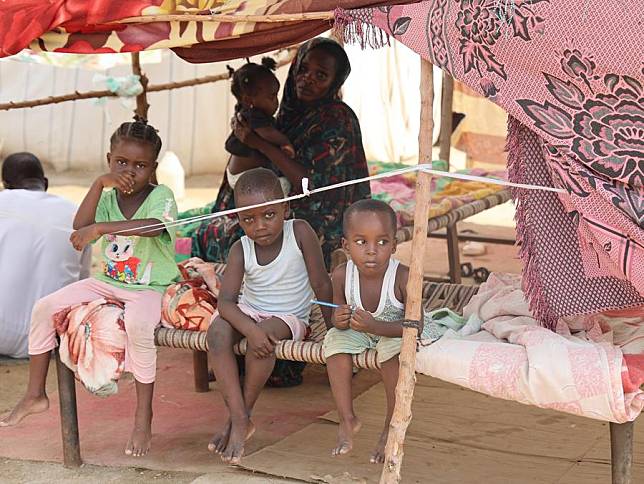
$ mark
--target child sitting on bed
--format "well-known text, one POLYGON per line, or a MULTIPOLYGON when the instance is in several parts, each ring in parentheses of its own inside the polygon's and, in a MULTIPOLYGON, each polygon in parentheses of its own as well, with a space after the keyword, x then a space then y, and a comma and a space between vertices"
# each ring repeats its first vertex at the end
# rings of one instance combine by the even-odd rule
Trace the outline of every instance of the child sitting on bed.
MULTIPOLYGON (((214 318, 207 335, 214 373, 229 413, 229 419, 209 443, 209 450, 221 454, 224 461, 231 464, 238 464, 244 452, 244 444, 255 430, 250 418, 254 405, 275 364, 275 347, 281 339, 303 340, 307 334, 312 297, 328 301, 332 296, 331 281, 326 271, 318 238, 309 224, 303 220, 286 220, 289 208, 285 201, 242 211, 238 215, 240 225, 246 235, 232 245, 219 293, 218 306, 219 315, 214 318), (245 376, 242 387, 233 347, 244 336, 248 343, 245 359, 245 376)), ((278 176, 266 168, 256 168, 243 173, 237 182, 234 192, 236 207, 241 208, 284 198, 278 176)), ((323 307, 324 318, 330 325, 331 311, 323 307)), ((204 274, 207 285, 211 278, 204 274)))
MULTIPOLYGON (((338 410, 340 421, 337 443, 331 455, 347 454, 352 448, 354 435, 360 428, 361 424, 354 412, 352 401, 352 354, 359 354, 368 349, 375 348, 387 399, 387 412, 383 430, 378 443, 370 459, 372 463, 384 463, 384 452, 395 401, 395 390, 398 377, 399 364, 398 357, 401 347, 406 298, 406 287, 409 269, 391 256, 396 252, 396 215, 392 208, 381 201, 366 199, 355 202, 343 213, 343 247, 348 253, 350 260, 336 268, 332 273, 333 293, 333 303, 340 305, 333 312, 333 327, 328 330, 324 342, 324 351, 331 388, 338 410)), ((419 332, 423 338, 428 337, 429 325, 420 325, 419 332)))
MULTIPOLYGON (((176 219, 177 210, 173 192, 164 185, 152 185, 150 180, 157 166, 157 159, 162 143, 156 129, 141 120, 123 123, 110 138, 110 151, 107 155, 109 172, 100 176, 92 183, 75 216, 70 241, 76 250, 83 250, 87 245, 100 240, 102 267, 99 274, 69 285, 39 300, 33 308, 29 336, 29 382, 24 396, 9 415, 0 421, 0 427, 15 425, 28 415, 46 411, 49 406, 46 384, 51 352, 56 346, 56 323, 58 318, 76 304, 103 299, 119 301, 124 304, 123 323, 126 334, 125 370, 134 374, 137 399, 133 430, 125 449, 125 454, 137 457, 148 453, 151 439, 152 402, 156 368, 156 352, 154 332, 160 321, 162 297, 166 287, 178 279, 179 273, 175 262, 174 229, 165 227, 176 219)), ((85 338, 90 338, 92 330, 87 324, 85 338)), ((78 341, 76 345, 85 345, 85 341, 78 341)))
MULTIPOLYGON (((244 122, 262 138, 272 144, 279 147, 292 159, 295 155, 295 151, 288 138, 275 128, 274 114, 277 110, 279 102, 277 97, 280 86, 279 82, 273 72, 276 66, 275 60, 265 56, 259 64, 249 62, 237 70, 228 67, 232 81, 231 90, 237 101, 235 108, 236 117, 244 122)), ((231 154, 226 170, 227 181, 233 190, 240 175, 250 169, 263 166, 268 166, 268 162, 260 153, 243 143, 233 132, 229 136, 225 145, 226 150, 231 154)), ((290 183, 286 177, 279 178, 284 194, 288 194, 290 190, 290 183)))

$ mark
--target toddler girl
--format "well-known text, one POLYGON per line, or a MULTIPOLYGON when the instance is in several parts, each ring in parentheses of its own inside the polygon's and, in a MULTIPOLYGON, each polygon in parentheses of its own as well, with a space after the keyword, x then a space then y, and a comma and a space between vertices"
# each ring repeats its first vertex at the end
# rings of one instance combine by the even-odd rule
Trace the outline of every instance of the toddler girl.
MULTIPOLYGON (((275 128, 274 114, 277 110, 279 104, 277 96, 280 88, 279 82, 273 72, 276 66, 275 60, 265 56, 259 64, 249 62, 237 70, 228 67, 232 81, 231 86, 231 91, 237 100, 235 108, 236 117, 244 122, 262 138, 268 142, 279 147, 292 159, 295 155, 294 149, 287 137, 275 128)), ((241 173, 250 169, 263 166, 268 167, 270 163, 262 154, 243 143, 233 132, 228 137, 225 147, 231 156, 226 169, 226 174, 229 184, 233 190, 241 173)), ((285 195, 290 191, 290 183, 286 177, 279 177, 285 195)))

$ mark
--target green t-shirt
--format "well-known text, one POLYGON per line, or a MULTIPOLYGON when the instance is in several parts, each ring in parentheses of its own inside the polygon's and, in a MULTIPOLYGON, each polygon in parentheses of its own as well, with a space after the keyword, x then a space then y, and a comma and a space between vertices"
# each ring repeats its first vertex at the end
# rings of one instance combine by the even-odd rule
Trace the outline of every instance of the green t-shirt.
MULTIPOLYGON (((101 272, 96 275, 97 279, 125 289, 143 290, 150 289, 163 293, 166 287, 178 279, 179 273, 175 260, 175 229, 169 228, 160 235, 153 237, 114 235, 108 234, 101 237, 101 272)), ((147 197, 131 219, 156 219, 167 224, 175 221, 177 217, 177 206, 172 192, 166 185, 158 185, 147 197)), ((123 215, 118 205, 116 189, 103 192, 97 207, 95 219, 97 223, 123 221, 127 220, 123 215)))

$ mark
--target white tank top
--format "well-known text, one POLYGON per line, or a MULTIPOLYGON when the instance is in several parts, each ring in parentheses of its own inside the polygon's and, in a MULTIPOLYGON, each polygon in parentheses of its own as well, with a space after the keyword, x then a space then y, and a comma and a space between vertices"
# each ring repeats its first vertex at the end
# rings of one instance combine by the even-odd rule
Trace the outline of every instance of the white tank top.
MULTIPOLYGON (((404 304, 398 300, 395 294, 395 283, 397 271, 400 262, 396 259, 390 258, 388 267, 384 276, 378 306, 375 312, 371 313, 374 318, 385 321, 396 321, 404 318, 404 304)), ((353 307, 364 309, 361 299, 359 273, 355 265, 352 261, 348 261, 346 266, 345 275, 345 297, 347 304, 353 307)))
POLYGON ((308 324, 312 298, 314 297, 303 255, 297 243, 293 228, 294 220, 288 220, 284 222, 282 247, 277 257, 267 265, 258 265, 254 242, 245 235, 241 239, 244 256, 244 282, 240 302, 247 305, 260 312, 271 314, 292 314, 298 317, 304 324, 308 324))

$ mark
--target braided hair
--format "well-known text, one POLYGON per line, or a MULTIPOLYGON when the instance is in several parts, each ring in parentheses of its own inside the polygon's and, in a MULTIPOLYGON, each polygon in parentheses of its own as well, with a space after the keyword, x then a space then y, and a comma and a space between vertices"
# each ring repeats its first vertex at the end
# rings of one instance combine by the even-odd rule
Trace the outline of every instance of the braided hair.
POLYGON ((152 126, 147 124, 147 120, 136 115, 133 122, 125 122, 120 125, 110 138, 110 146, 112 147, 121 140, 130 140, 137 141, 149 144, 153 148, 155 160, 158 156, 162 146, 162 142, 157 130, 152 126))
POLYGON ((278 82, 273 72, 277 66, 276 62, 273 58, 267 57, 263 57, 260 64, 254 63, 249 61, 244 65, 236 70, 229 66, 227 66, 231 80, 231 92, 239 102, 243 95, 253 95, 255 92, 260 81, 267 79, 274 79, 278 82))

